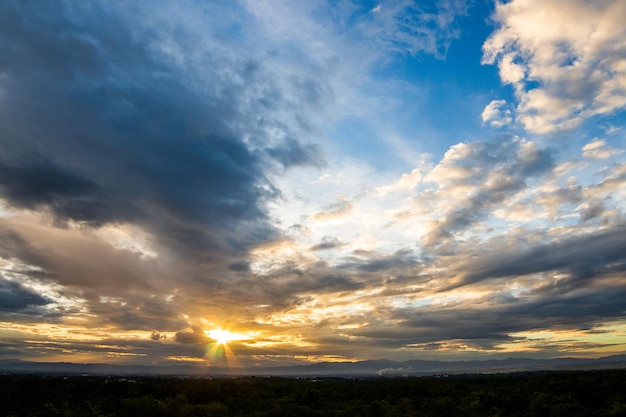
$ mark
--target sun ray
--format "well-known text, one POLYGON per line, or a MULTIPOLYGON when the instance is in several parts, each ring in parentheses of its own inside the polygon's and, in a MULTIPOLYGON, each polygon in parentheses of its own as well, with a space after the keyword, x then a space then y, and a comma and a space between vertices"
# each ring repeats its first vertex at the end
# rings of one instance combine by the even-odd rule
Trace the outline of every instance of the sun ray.
POLYGON ((228 344, 231 342, 249 340, 252 338, 248 335, 232 332, 228 330, 220 328, 209 330, 203 330, 206 336, 214 340, 214 342, 210 344, 210 348, 208 349, 207 356, 211 361, 216 361, 223 357, 225 358, 228 368, 232 370, 237 369, 242 367, 232 349, 228 344))

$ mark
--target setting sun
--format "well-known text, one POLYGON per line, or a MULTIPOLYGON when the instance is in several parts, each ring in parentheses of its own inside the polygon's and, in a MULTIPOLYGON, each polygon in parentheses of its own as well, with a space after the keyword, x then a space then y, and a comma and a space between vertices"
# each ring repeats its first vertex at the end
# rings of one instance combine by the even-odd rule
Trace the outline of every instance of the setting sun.
POLYGON ((231 332, 221 329, 215 329, 213 330, 205 330, 205 335, 215 340, 217 344, 225 345, 232 341, 245 340, 249 339, 249 336, 244 335, 231 332))

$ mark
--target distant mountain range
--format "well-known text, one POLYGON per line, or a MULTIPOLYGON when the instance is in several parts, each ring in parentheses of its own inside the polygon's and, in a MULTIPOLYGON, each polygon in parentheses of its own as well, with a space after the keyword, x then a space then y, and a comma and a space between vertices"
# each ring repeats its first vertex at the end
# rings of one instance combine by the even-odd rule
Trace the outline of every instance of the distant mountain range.
POLYGON ((0 372, 10 373, 70 374, 143 376, 147 375, 164 376, 241 376, 245 375, 254 376, 317 377, 327 376, 350 377, 389 376, 422 376, 452 374, 503 373, 532 371, 575 370, 626 368, 626 355, 614 355, 595 359, 585 358, 566 358, 544 359, 511 358, 500 360, 440 361, 413 360, 400 362, 388 360, 371 360, 355 362, 327 362, 303 365, 276 367, 260 367, 231 369, 196 365, 157 365, 153 366, 100 364, 86 364, 59 362, 30 362, 18 360, 0 360, 0 372))

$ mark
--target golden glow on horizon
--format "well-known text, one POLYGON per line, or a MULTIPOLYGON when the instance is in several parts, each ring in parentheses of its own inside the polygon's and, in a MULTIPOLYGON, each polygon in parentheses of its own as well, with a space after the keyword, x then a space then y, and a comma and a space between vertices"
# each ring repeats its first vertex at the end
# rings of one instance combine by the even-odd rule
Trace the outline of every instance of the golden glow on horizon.
MULTIPOLYGON (((9 342, 23 340, 34 360, 43 360, 71 361, 84 363, 101 361, 122 363, 135 358, 145 357, 146 353, 136 353, 133 348, 135 341, 144 341, 151 337, 151 333, 143 331, 125 331, 114 328, 91 328, 73 325, 48 323, 35 326, 4 322, 0 322, 0 338, 9 342)), ((295 327, 290 330, 276 333, 264 331, 249 331, 244 328, 234 330, 230 327, 218 327, 214 324, 204 322, 205 327, 213 327, 202 332, 207 338, 203 356, 196 357, 176 354, 164 355, 164 359, 171 361, 185 361, 204 362, 211 366, 226 366, 231 369, 240 369, 264 357, 271 361, 302 362, 355 360, 339 354, 336 358, 321 353, 319 344, 315 343, 315 334, 306 332, 302 327, 295 327), (256 354, 255 349, 264 349, 264 354, 256 354)), ((457 354, 461 352, 480 354, 510 354, 521 356, 540 354, 547 347, 563 355, 584 357, 617 354, 623 353, 626 346, 626 322, 616 321, 590 330, 568 330, 540 329, 510 334, 512 339, 491 347, 476 345, 459 340, 449 340, 442 343, 438 351, 442 354, 457 354)), ((368 324, 367 322, 343 321, 344 315, 340 314, 339 320, 328 324, 329 328, 341 331, 340 336, 347 340, 357 341, 351 331, 368 324)), ((164 339, 159 341, 167 353, 177 346, 175 333, 168 333, 164 339)), ((405 347, 411 352, 424 351, 426 345, 418 344, 405 347)), ((328 314, 348 313, 342 304, 340 310, 329 310, 328 314)), ((305 308, 297 314, 305 315, 305 308)), ((359 337, 365 344, 367 338, 359 337)))
POLYGON ((168 356, 164 359, 168 360, 180 362, 193 362, 204 363, 205 359, 193 357, 185 356, 168 356))
POLYGON ((599 356, 623 353, 626 345, 626 325, 623 321, 605 324, 594 330, 538 330, 534 332, 523 332, 511 334, 514 338, 520 338, 519 341, 504 343, 496 347, 505 351, 522 353, 539 352, 548 344, 569 355, 578 354, 589 356, 599 356))
MULTIPOLYGON (((97 343, 107 339, 132 340, 144 340, 150 338, 151 332, 122 330, 114 328, 104 327, 99 328, 79 325, 57 324, 53 324, 49 323, 33 325, 27 325, 18 323, 0 322, 0 337, 9 338, 14 337, 27 339, 30 337, 40 340, 43 338, 50 338, 57 342, 69 341, 88 342, 97 343)), ((175 337, 173 333, 164 333, 162 334, 173 340, 175 337)))

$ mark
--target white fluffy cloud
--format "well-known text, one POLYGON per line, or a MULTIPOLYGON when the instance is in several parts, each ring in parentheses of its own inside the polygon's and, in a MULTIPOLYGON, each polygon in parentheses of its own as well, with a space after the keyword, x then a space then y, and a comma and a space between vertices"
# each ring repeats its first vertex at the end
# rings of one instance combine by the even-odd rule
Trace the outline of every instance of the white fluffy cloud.
POLYGON ((588 1, 582 0, 515 0, 510 2, 497 4, 493 19, 499 27, 487 40, 483 46, 483 63, 490 64, 497 62, 502 82, 513 85, 518 99, 517 120, 529 131, 536 133, 548 133, 577 126, 584 120, 593 116, 609 114, 626 107, 626 5, 623 0, 588 1))
POLYGON ((504 100, 493 100, 486 106, 481 115, 483 123, 487 123, 495 127, 502 127, 507 125, 512 122, 512 114, 511 110, 507 106, 507 102, 504 100))
POLYGON ((596 139, 586 145, 582 148, 584 157, 589 158, 602 159, 606 159, 612 156, 621 154, 624 151, 609 147, 604 140, 596 139))

